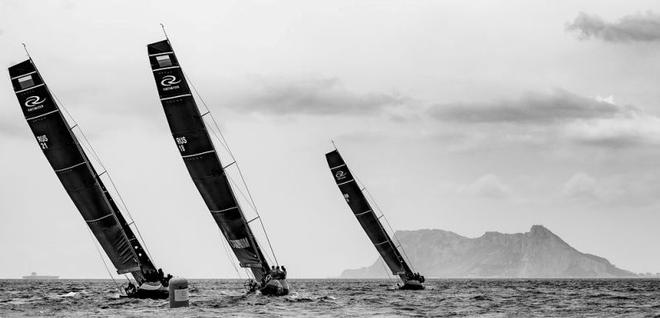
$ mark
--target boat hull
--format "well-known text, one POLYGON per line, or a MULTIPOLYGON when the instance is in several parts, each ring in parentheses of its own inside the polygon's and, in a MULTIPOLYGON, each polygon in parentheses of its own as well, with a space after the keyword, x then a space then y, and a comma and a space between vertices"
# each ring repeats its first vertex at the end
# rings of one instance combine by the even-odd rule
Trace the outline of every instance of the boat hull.
POLYGON ((399 289, 404 290, 421 290, 425 289, 424 285, 420 282, 416 280, 409 280, 405 282, 399 289))
POLYGON ((144 299, 169 299, 169 290, 160 283, 149 283, 147 282, 138 287, 136 291, 127 295, 122 297, 144 299))
POLYGON ((287 282, 281 282, 278 280, 270 280, 265 286, 260 289, 260 291, 262 295, 271 296, 283 296, 288 295, 289 291, 288 287, 286 283, 287 282))
POLYGON ((169 297, 169 291, 165 289, 166 290, 142 290, 138 289, 138 291, 134 294, 129 296, 129 298, 148 299, 168 299, 169 297))

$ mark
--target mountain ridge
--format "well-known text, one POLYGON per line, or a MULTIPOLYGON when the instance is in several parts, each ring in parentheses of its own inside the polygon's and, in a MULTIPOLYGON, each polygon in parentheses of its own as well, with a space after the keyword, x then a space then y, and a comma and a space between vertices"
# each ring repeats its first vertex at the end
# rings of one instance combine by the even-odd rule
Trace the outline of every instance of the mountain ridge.
MULTIPOLYGON (((435 229, 425 229, 409 231, 400 231, 396 233, 415 270, 430 278, 606 278, 637 277, 634 273, 616 267, 603 257, 579 251, 542 225, 533 225, 528 232, 508 234, 493 231, 489 231, 476 238, 469 238, 450 231, 435 229)), ((385 278, 383 266, 377 261, 371 265, 361 268, 344 270, 340 276, 342 278, 385 278)))

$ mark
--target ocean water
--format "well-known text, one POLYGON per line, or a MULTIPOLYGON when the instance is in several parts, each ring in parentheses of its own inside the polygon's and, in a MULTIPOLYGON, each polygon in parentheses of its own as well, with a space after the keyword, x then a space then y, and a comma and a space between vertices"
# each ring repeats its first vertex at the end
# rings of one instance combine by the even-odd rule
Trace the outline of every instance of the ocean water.
POLYGON ((0 317, 30 316, 85 317, 203 317, 232 316, 244 317, 339 316, 344 317, 363 316, 378 317, 382 316, 513 317, 660 317, 660 280, 644 279, 617 280, 428 280, 425 291, 400 291, 393 288, 393 282, 385 280, 291 280, 292 294, 285 297, 266 297, 259 295, 243 295, 243 280, 190 280, 190 295, 191 307, 170 309, 167 300, 144 300, 120 298, 111 280, 65 280, 36 282, 20 280, 0 280, 0 317))

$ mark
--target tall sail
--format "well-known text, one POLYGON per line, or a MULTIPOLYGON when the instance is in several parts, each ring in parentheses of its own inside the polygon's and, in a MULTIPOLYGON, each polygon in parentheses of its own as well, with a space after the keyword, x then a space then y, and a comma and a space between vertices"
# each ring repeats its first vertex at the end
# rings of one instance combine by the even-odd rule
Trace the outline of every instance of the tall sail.
POLYGON ((375 213, 338 151, 334 150, 326 154, 326 158, 332 174, 344 198, 362 227, 381 256, 394 275, 398 275, 406 282, 408 276, 413 274, 411 269, 380 222, 378 217, 375 213))
POLYGON ((191 177, 216 222, 239 261, 241 267, 250 268, 256 280, 261 281, 269 271, 269 266, 258 244, 238 203, 207 129, 175 54, 168 40, 148 44, 148 54, 159 95, 174 140, 191 177))
POLYGON ((131 273, 139 283, 144 281, 143 271, 156 269, 116 205, 84 151, 32 61, 29 59, 9 68, 11 81, 25 118, 39 145, 63 186, 119 274, 131 273))

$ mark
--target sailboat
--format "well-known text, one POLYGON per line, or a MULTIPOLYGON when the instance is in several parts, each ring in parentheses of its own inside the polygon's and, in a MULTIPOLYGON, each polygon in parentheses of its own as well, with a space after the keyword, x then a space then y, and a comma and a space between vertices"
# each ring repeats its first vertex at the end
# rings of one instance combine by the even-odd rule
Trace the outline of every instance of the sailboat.
POLYGON ((239 262, 240 267, 250 269, 254 279, 247 284, 253 292, 258 290, 265 295, 285 295, 289 293, 289 287, 286 278, 286 271, 274 269, 269 264, 249 224, 257 218, 248 221, 245 216, 226 173, 226 169, 236 162, 223 166, 204 121, 202 115, 193 96, 185 76, 168 38, 148 45, 148 55, 161 102, 175 143, 193 181, 219 228, 239 262))
POLYGON ((119 274, 131 274, 138 286, 129 281, 129 288, 125 288, 126 296, 141 298, 150 298, 163 299, 168 297, 167 285, 170 277, 163 277, 162 268, 158 270, 138 239, 100 177, 107 171, 98 174, 85 151, 62 112, 60 107, 49 90, 31 58, 8 68, 11 81, 25 118, 36 139, 38 144, 69 196, 84 219, 91 231, 119 274))
POLYGON ((337 149, 326 154, 326 159, 332 174, 345 200, 360 224, 386 264, 393 274, 399 276, 402 282, 399 288, 405 290, 419 290, 424 289, 424 277, 419 274, 414 272, 411 267, 404 258, 401 252, 395 243, 391 238, 380 221, 381 217, 377 216, 356 180, 351 173, 342 157, 337 149))

